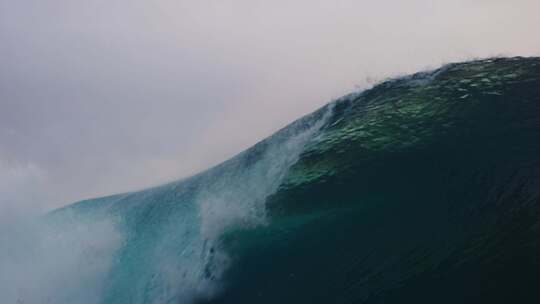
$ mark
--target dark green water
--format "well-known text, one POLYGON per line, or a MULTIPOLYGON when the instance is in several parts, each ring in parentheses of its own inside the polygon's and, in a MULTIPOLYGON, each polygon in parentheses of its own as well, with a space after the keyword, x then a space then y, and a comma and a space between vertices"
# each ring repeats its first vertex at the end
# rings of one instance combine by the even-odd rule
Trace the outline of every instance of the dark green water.
POLYGON ((112 217, 124 242, 113 253, 113 259, 99 303, 365 303, 540 303, 540 204, 540 58, 512 58, 476 61, 449 65, 437 70, 388 81, 362 93, 346 96, 295 123, 229 161, 191 178, 148 190, 79 203, 55 214, 58 219, 71 210, 83 217, 112 217))
POLYGON ((213 303, 538 303, 540 299, 540 197, 540 59, 501 59, 452 65, 432 73, 420 74, 382 84, 358 96, 350 96, 338 101, 320 140, 308 146, 279 189, 267 202, 270 218, 269 226, 231 232, 225 236, 226 248, 238 263, 227 272, 225 293, 213 303))

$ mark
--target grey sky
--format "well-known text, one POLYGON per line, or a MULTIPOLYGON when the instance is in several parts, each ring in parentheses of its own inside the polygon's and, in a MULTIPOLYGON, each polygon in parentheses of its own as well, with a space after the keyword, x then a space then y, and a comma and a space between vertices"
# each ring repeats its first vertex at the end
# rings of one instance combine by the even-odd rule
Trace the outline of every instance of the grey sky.
POLYGON ((176 0, 143 1, 139 0, 0 0, 0 207, 19 205, 39 209, 50 209, 79 199, 141 188, 191 174, 223 160, 247 147, 298 117, 315 109, 331 99, 367 85, 369 81, 435 67, 447 62, 497 55, 540 55, 540 2, 536 0, 451 0, 372 1, 261 0, 176 0))

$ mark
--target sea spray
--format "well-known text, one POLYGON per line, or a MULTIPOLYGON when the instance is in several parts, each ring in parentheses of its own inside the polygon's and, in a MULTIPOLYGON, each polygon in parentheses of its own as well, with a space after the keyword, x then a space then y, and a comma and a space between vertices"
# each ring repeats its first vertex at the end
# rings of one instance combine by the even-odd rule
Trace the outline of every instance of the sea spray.
POLYGON ((104 282, 113 260, 114 253, 122 244, 122 236, 116 229, 114 220, 108 219, 91 220, 68 218, 66 213, 61 222, 53 223, 42 219, 19 217, 6 221, 2 221, 0 228, 0 293, 3 303, 36 303, 67 304, 71 303, 86 304, 96 304, 101 303, 101 296, 105 289, 104 282))
MULTIPOLYGON (((116 253, 116 263, 108 278, 108 289, 104 297, 103 303, 166 303, 175 302, 188 303, 201 299, 208 299, 219 293, 222 287, 221 276, 231 263, 228 253, 220 247, 220 236, 229 229, 253 227, 266 224, 265 205, 266 198, 277 190, 290 167, 295 163, 306 145, 313 140, 332 114, 334 104, 330 104, 319 111, 298 121, 267 139, 224 163, 189 179, 140 192, 128 194, 120 198, 111 198, 115 202, 106 201, 95 204, 123 219, 123 233, 127 243, 116 253)), ((86 202, 87 206, 94 203, 86 202)))

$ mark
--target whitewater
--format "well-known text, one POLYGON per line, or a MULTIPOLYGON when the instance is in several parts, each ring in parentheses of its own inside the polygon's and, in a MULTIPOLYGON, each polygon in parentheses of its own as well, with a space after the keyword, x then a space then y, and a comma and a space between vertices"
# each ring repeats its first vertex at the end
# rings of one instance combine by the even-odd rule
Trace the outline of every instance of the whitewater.
POLYGON ((219 237, 229 228, 264 226, 266 219, 265 202, 267 197, 276 191, 289 169, 297 160, 306 145, 315 140, 332 113, 332 103, 310 116, 301 119, 262 142, 222 164, 190 178, 142 191, 83 201, 56 211, 39 220, 19 219, 3 225, 0 235, 0 295, 5 303, 77 303, 86 304, 109 303, 191 303, 200 299, 209 299, 223 288, 219 280, 229 264, 229 256, 220 248, 219 237))

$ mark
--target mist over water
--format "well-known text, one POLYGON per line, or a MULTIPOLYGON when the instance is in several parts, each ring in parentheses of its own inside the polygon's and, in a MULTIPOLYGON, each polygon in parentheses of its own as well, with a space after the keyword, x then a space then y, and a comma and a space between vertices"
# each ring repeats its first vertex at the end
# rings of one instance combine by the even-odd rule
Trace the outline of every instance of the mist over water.
POLYGON ((61 217, 51 218, 45 215, 46 211, 43 205, 35 202, 48 199, 41 195, 47 176, 40 168, 33 164, 0 162, 0 295, 2 303, 14 303, 65 304, 69 303, 96 304, 100 302, 105 285, 104 281, 112 264, 115 251, 122 246, 122 236, 116 228, 115 218, 103 217, 99 219, 79 217, 68 212, 61 217))
POLYGON ((45 215, 31 213, 19 204, 17 215, 2 220, 0 224, 0 294, 7 303, 67 304, 72 303, 88 304, 109 303, 191 303, 199 299, 208 299, 222 290, 222 275, 230 265, 228 254, 221 249, 220 238, 228 229, 266 225, 265 202, 267 197, 275 192, 290 168, 298 159, 306 144, 313 140, 332 112, 332 104, 317 114, 299 121, 249 150, 218 166, 191 178, 138 192, 128 193, 106 198, 86 201, 45 215))
POLYGON ((66 218, 60 223, 47 223, 41 218, 29 218, 21 216, 7 221, 3 220, 0 226, 0 249, 0 293, 4 303, 64 303, 99 304, 104 289, 105 279, 113 261, 114 253, 122 244, 122 237, 116 229, 112 220, 106 220, 86 222, 81 219, 71 219, 66 218))

